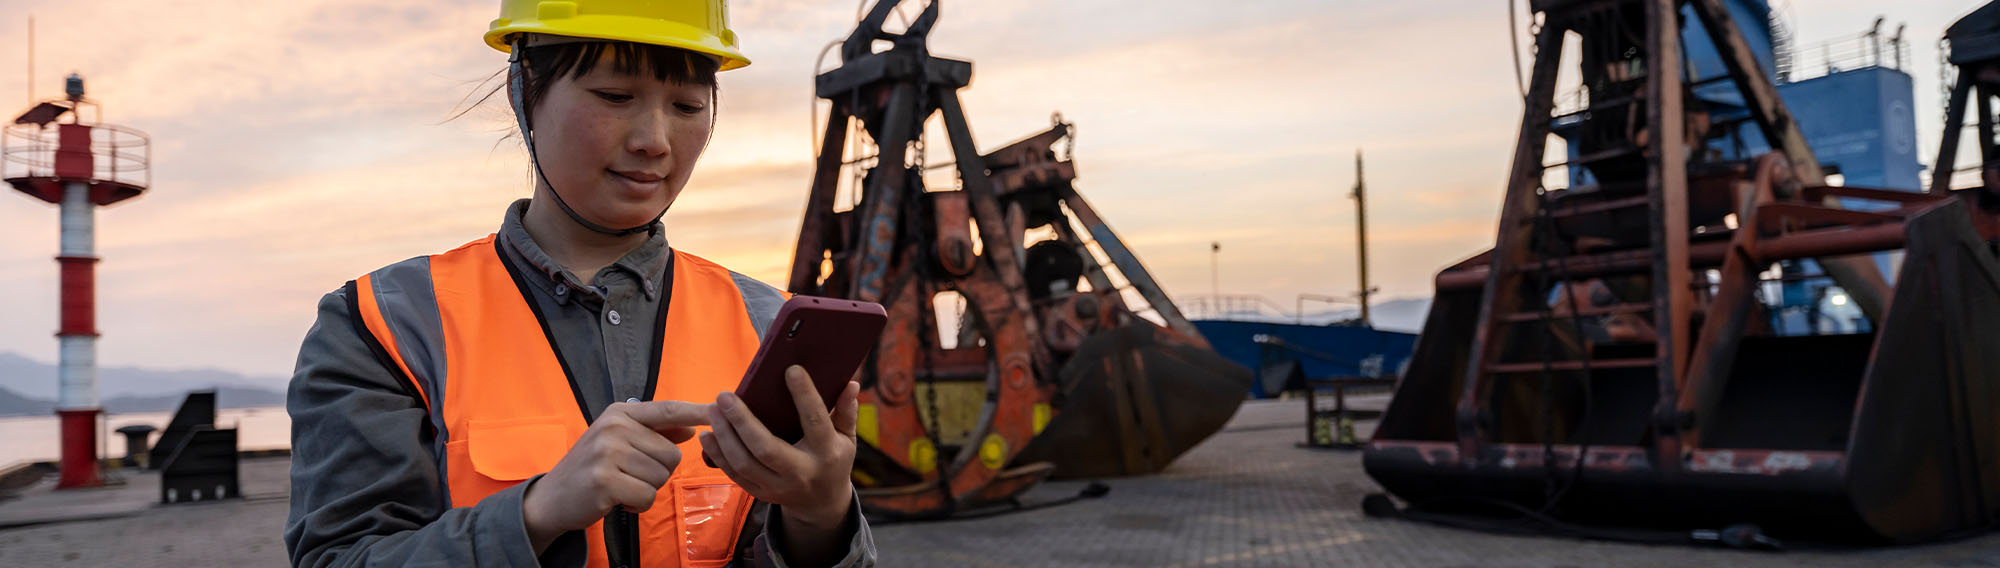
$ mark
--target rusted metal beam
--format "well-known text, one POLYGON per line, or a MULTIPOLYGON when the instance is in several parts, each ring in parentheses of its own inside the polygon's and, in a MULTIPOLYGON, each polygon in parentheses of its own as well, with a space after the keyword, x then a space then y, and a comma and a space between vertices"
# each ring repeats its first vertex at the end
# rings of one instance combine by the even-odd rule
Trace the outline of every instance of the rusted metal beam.
POLYGON ((1983 164, 1989 164, 1994 163, 1994 138, 1995 130, 1992 102, 1994 94, 1985 86, 1981 85, 1974 88, 1974 94, 1979 115, 1977 118, 1978 148, 1983 164))
POLYGON ((846 62, 840 67, 815 77, 815 94, 823 98, 846 96, 851 91, 884 81, 925 81, 933 88, 948 90, 967 86, 971 80, 972 68, 971 62, 922 56, 910 51, 894 50, 886 52, 868 55, 846 62))
POLYGON ((1530 258, 1532 223, 1539 205, 1538 189, 1545 170, 1542 161, 1554 106, 1553 96, 1567 27, 1550 21, 1543 26, 1536 40, 1536 58, 1503 201, 1496 239, 1481 300, 1471 347, 1471 362, 1465 369, 1455 414, 1455 428, 1459 446, 1466 455, 1476 455, 1485 435, 1479 410, 1486 387, 1486 364, 1498 360, 1505 344, 1504 327, 1497 322, 1502 315, 1520 311, 1522 276, 1517 268, 1530 258))
MULTIPOLYGON (((979 226, 984 256, 991 258, 1000 282, 1014 298, 1016 312, 1023 314, 1033 313, 1027 302, 1019 260, 1014 257, 1020 248, 1015 236, 998 229, 1005 226, 1004 215, 992 181, 987 175, 984 160, 978 151, 955 90, 933 94, 945 124, 963 188, 969 199, 974 217, 979 226)), ((1030 337, 1039 337, 1031 318, 1027 318, 1030 337)))
MULTIPOLYGON (((1689 269, 1686 147, 1680 33, 1679 0, 1647 0, 1647 124, 1651 135, 1647 180, 1652 240, 1652 294, 1655 305, 1653 324, 1657 339, 1655 360, 1659 397, 1655 410, 1656 456, 1666 468, 1677 467, 1680 449, 1674 442, 1673 406, 1663 402, 1675 400, 1685 380, 1693 299, 1689 269)), ((1738 34, 1727 41, 1742 42, 1738 34)), ((1747 48, 1740 55, 1747 58, 1747 48)), ((1725 60, 1732 56, 1725 50, 1725 60)))
MULTIPOLYGON (((1721 269, 1716 291, 1708 304, 1701 330, 1691 354, 1686 383, 1673 405, 1683 418, 1692 414, 1692 423, 1681 423, 1680 446, 1687 448, 1701 447, 1699 433, 1714 421, 1714 410, 1728 381, 1749 318, 1758 302, 1755 293, 1760 274, 1768 264, 1759 254, 1760 231, 1747 228, 1734 232, 1721 269)), ((1763 208, 1776 200, 1772 187, 1789 180, 1790 166, 1780 154, 1767 154, 1760 161, 1755 180, 1740 196, 1736 212, 1739 219, 1754 218, 1763 215, 1763 208)))
MULTIPOLYGON (((1804 451, 1735 449, 1731 450, 1693 450, 1686 456, 1687 472, 1712 475, 1711 482, 1722 488, 1759 478, 1778 478, 1819 481, 1836 480, 1848 456, 1838 451, 1804 451)), ((1461 464, 1480 468, 1532 472, 1538 484, 1544 464, 1544 446, 1537 444, 1493 444, 1486 447, 1481 455, 1464 455, 1450 443, 1392 440, 1375 440, 1368 443, 1371 449, 1427 465, 1461 464)), ((1634 474, 1657 475, 1662 469, 1648 457, 1649 447, 1592 445, 1586 449, 1570 444, 1556 444, 1547 448, 1555 454, 1554 467, 1566 469, 1574 467, 1580 453, 1584 455, 1586 471, 1602 474, 1634 474)), ((1429 492, 1453 486, 1448 484, 1435 484, 1429 492)))
MULTIPOLYGON (((1077 229, 1070 216, 1066 216, 1051 225, 1062 242, 1072 243, 1078 257, 1084 259, 1084 275, 1094 292, 1107 291, 1115 291, 1116 286, 1112 283, 1103 268, 1078 233, 1077 229)), ((1064 209, 1068 208, 1065 202, 1064 209)))
POLYGON ((1902 248, 1905 240, 1903 222, 1873 225, 1857 228, 1838 228, 1795 232, 1782 237, 1769 239, 1760 246, 1764 257, 1773 260, 1808 258, 1824 259, 1840 255, 1853 255, 1891 250, 1902 248))
POLYGON ((1583 304, 1573 313, 1568 311, 1568 306, 1560 304, 1552 307, 1553 309, 1546 313, 1533 310, 1506 315, 1502 320, 1511 323, 1552 320, 1559 320, 1575 316, 1583 316, 1587 317, 1619 314, 1651 312, 1653 305, 1649 302, 1626 302, 1613 304, 1596 306, 1583 304))
POLYGON ((1559 218, 1573 217, 1647 205, 1648 201, 1646 196, 1641 195, 1627 198, 1613 199, 1590 203, 1565 205, 1556 207, 1550 212, 1551 216, 1559 218))
MULTIPOLYGON (((1689 0, 1698 16, 1767 141, 1790 160, 1799 180, 1809 187, 1824 185, 1824 175, 1821 166, 1795 121, 1750 47, 1744 35, 1720 0, 1689 0)), ((1677 32, 1673 39, 1675 47, 1680 44, 1677 32)), ((1661 49, 1658 44, 1653 44, 1655 50, 1661 49)))
MULTIPOLYGON (((1488 365, 1487 370, 1494 373, 1528 373, 1546 370, 1555 371, 1580 371, 1585 369, 1585 362, 1580 360, 1568 360, 1564 361, 1538 361, 1511 363, 1503 363, 1488 365)), ((1589 368, 1595 370, 1638 368, 1653 367, 1656 361, 1649 358, 1625 358, 1623 359, 1598 359, 1589 361, 1589 368)))
POLYGON ((1879 322, 1887 313, 1891 299, 1892 290, 1872 258, 1854 257, 1844 258, 1828 257, 1814 259, 1835 283, 1839 285, 1869 320, 1879 322))
POLYGON ((1961 75, 1952 89, 1947 108, 1947 117, 1942 133, 1938 157, 1933 163, 1930 193, 1942 195, 1949 192, 1951 178, 1954 172, 1959 143, 1963 137, 1965 107, 1974 84, 1971 78, 1961 75))
POLYGON ((930 106, 919 100, 916 85, 907 82, 895 85, 883 111, 883 126, 877 137, 878 153, 878 167, 863 198, 861 228, 856 242, 854 299, 877 303, 883 298, 885 279, 894 251, 895 237, 909 178, 903 167, 908 143, 922 126, 923 118, 930 113, 930 106))
MULTIPOLYGON (((1841 227, 1800 231, 1761 240, 1760 255, 1770 261, 1862 254, 1900 249, 1904 242, 1902 223, 1896 222, 1853 228, 1841 227)), ((1648 251, 1620 251, 1612 253, 1579 256, 1566 259, 1569 275, 1574 278, 1587 278, 1647 271, 1651 265, 1648 251)), ((1464 290, 1484 286, 1489 279, 1490 266, 1478 265, 1444 271, 1435 280, 1439 291, 1464 290)), ((1728 248, 1728 242, 1711 241, 1689 244, 1689 268, 1696 269, 1715 267, 1722 263, 1728 248)), ((1546 269, 1555 266, 1554 260, 1547 260, 1522 266, 1523 270, 1546 269)), ((1931 207, 1912 210, 1912 215, 1931 207)))
POLYGON ((1209 347, 1205 338, 1179 310, 1162 288, 1109 226, 1096 213, 1093 207, 1072 187, 1057 188, 1063 202, 1126 280, 1147 302, 1164 321, 1168 327, 1183 335, 1185 339, 1203 348, 1209 347))
POLYGON ((868 13, 858 21, 855 28, 843 42, 841 51, 843 63, 863 58, 871 54, 872 45, 875 40, 888 40, 900 47, 910 47, 914 49, 892 51, 928 52, 924 47, 929 31, 939 17, 939 1, 927 2, 923 10, 915 20, 910 22, 903 33, 898 34, 886 32, 883 27, 887 22, 889 16, 902 0, 879 0, 868 13))
POLYGON ((1050 185, 1069 181, 1075 178, 1074 166, 1068 162, 1045 162, 1028 165, 993 170, 990 177, 998 194, 1007 195, 1029 188, 1050 185))
MULTIPOLYGON (((1879 212, 1858 211, 1798 203, 1771 203, 1757 209, 1753 217, 1759 230, 1767 232, 1776 232, 1790 228, 1801 228, 1833 225, 1860 226, 1900 220, 1901 216, 1879 212)), ((1739 212, 1739 219, 1744 215, 1739 212)))
POLYGON ((1041 162, 1056 162, 1047 159, 1042 155, 1049 152, 1052 145, 1068 135, 1070 125, 1066 123, 1057 123, 1048 130, 1008 144, 983 155, 986 166, 996 170, 1016 167, 1026 164, 1041 162))
POLYGON ((843 160, 843 149, 848 131, 851 110, 845 103, 834 101, 830 110, 823 136, 795 250, 788 290, 796 294, 820 295, 818 281, 822 262, 829 237, 833 236, 832 209, 843 160))
POLYGON ((1913 203, 1932 202, 1949 197, 1941 195, 1934 195, 1903 190, 1873 188, 1849 185, 1851 186, 1822 186, 1800 190, 1804 200, 1810 202, 1819 202, 1829 197, 1903 203, 1913 203))

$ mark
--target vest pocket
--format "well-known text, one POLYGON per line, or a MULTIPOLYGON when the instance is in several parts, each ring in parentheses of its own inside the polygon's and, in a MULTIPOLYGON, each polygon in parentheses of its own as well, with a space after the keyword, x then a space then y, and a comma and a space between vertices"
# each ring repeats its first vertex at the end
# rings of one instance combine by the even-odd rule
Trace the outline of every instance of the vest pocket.
POLYGON ((669 482, 675 493, 674 514, 678 517, 674 524, 679 533, 674 540, 691 567, 722 566, 729 561, 736 546, 751 498, 725 476, 704 477, 685 479, 676 478, 669 482))
POLYGON ((480 499, 550 470, 571 447, 573 440, 562 417, 531 417, 500 420, 473 420, 466 427, 465 439, 447 442, 448 479, 454 506, 471 506, 480 499))

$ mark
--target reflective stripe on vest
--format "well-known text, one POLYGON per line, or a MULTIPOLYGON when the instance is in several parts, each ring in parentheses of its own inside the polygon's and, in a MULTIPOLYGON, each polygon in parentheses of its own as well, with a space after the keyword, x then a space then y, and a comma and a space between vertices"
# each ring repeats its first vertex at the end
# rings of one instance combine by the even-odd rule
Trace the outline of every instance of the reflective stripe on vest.
MULTIPOLYGON (((472 506, 483 498, 551 469, 588 427, 579 400, 524 293, 509 274, 491 235, 443 254, 421 257, 378 270, 354 281, 355 306, 366 331, 429 409, 438 442, 435 448, 449 506, 472 506)), ((652 400, 711 401, 719 391, 733 390, 757 350, 760 337, 787 295, 693 255, 673 250, 673 273, 652 400)), ((752 499, 721 472, 702 463, 700 443, 693 438, 679 445, 683 457, 668 484, 660 490, 650 511, 639 515, 640 558, 645 566, 721 567, 730 561, 752 499)), ((602 521, 587 529, 591 566, 606 566, 602 521)))

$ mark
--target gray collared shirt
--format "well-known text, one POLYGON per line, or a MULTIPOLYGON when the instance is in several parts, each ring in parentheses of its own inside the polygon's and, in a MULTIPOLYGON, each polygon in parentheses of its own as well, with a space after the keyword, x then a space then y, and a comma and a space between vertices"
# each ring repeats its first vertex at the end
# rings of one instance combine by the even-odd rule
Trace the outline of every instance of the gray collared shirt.
POLYGON ((560 351, 569 370, 576 376, 583 402, 596 413, 615 401, 646 397, 644 391, 651 364, 652 334, 663 294, 669 294, 673 254, 657 222, 650 228, 647 242, 597 272, 589 282, 583 280, 551 259, 529 234, 521 220, 531 200, 523 199, 511 205, 496 239, 497 248, 526 273, 526 281, 552 335, 560 339, 560 351))
MULTIPOLYGON (((521 496, 538 477, 495 494, 470 507, 446 507, 425 406, 408 391, 363 338, 343 289, 322 297, 315 324, 306 336, 289 389, 287 406, 292 418, 292 491, 285 539, 294 565, 522 565, 583 566, 587 552, 582 530, 561 535, 539 558, 531 549, 521 517, 521 496)), ((600 271, 587 283, 551 260, 520 223, 531 201, 523 198, 509 207, 497 237, 497 248, 519 267, 587 407, 595 414, 614 401, 641 398, 650 369, 652 332, 661 302, 670 293, 672 254, 659 224, 654 224, 646 243, 600 271)), ((771 545, 782 540, 782 517, 759 501, 741 531, 736 564, 785 567, 786 561, 771 545)), ((873 566, 876 556, 870 531, 856 501, 848 525, 853 529, 847 554, 835 566, 873 566)))

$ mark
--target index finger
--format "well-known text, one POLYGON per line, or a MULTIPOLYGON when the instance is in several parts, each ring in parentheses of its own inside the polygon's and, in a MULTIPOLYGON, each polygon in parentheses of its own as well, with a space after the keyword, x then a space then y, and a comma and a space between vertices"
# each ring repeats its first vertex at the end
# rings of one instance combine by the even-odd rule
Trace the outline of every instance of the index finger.
POLYGON ((708 414, 709 405, 670 400, 626 403, 625 410, 626 414, 642 425, 663 434, 671 431, 709 425, 708 414))

